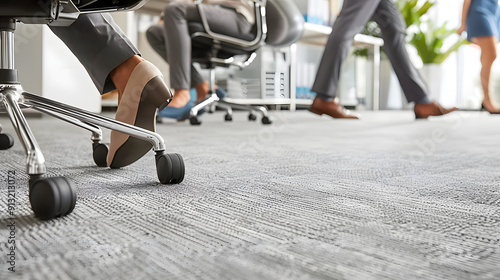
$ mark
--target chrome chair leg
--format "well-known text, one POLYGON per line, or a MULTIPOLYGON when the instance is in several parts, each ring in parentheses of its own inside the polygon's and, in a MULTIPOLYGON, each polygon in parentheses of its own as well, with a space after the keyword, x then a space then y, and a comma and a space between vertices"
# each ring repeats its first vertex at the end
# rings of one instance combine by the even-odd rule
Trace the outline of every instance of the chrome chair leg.
POLYGON ((94 141, 102 141, 103 137, 102 136, 102 131, 99 127, 92 124, 86 123, 74 118, 57 113, 44 108, 38 107, 33 107, 33 109, 54 117, 72 124, 79 127, 87 130, 91 132, 92 133, 91 140, 94 141))
POLYGON ((211 105, 218 101, 219 101, 219 97, 213 91, 213 93, 209 95, 202 101, 197 104, 191 108, 190 113, 190 123, 193 125, 199 125, 202 123, 201 122, 198 118, 198 112, 204 108, 211 105))
POLYGON ((220 100, 215 103, 215 106, 222 109, 226 111, 224 118, 225 121, 232 121, 232 117, 233 113, 231 106, 229 104, 222 102, 220 100))
POLYGON ((45 160, 36 140, 22 112, 18 103, 22 101, 22 89, 20 85, 9 85, 3 87, 2 93, 4 106, 18 136, 24 147, 27 157, 27 162, 26 171, 28 175, 41 175, 46 173, 45 160))
POLYGON ((255 110, 261 113, 262 114, 262 118, 261 120, 263 124, 269 124, 273 123, 269 116, 268 111, 265 106, 255 106, 239 104, 234 103, 230 102, 226 102, 223 98, 217 103, 220 104, 224 104, 229 107, 232 108, 248 111, 249 113, 249 120, 253 121, 256 120, 256 116, 254 114, 255 110))
POLYGON ((76 107, 41 97, 27 92, 23 92, 23 95, 26 105, 38 110, 43 109, 59 114, 60 117, 65 120, 71 122, 71 119, 75 119, 86 124, 91 124, 118 131, 148 142, 152 144, 153 150, 157 153, 165 152, 165 144, 163 138, 157 133, 121 122, 115 120, 101 115, 86 111, 76 107))
POLYGON ((80 120, 51 111, 47 109, 39 107, 33 107, 33 109, 67 122, 74 125, 87 130, 91 132, 92 134, 91 138, 92 142, 93 158, 97 166, 102 167, 107 167, 107 155, 109 151, 109 145, 100 142, 103 140, 102 134, 102 130, 98 126, 80 121, 80 120))

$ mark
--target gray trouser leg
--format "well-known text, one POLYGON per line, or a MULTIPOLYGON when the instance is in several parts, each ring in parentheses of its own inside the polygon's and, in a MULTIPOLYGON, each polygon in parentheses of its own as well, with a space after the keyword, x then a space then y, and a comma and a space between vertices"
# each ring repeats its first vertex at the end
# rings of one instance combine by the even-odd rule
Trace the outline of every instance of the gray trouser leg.
POLYGON ((360 32, 371 17, 381 0, 345 0, 342 9, 333 26, 332 32, 329 36, 317 73, 315 81, 311 90, 316 92, 318 97, 327 100, 331 100, 336 97, 341 68, 342 64, 347 56, 353 42, 354 35, 360 32))
POLYGON ((65 27, 50 26, 51 30, 66 44, 79 60, 85 68, 101 94, 116 89, 109 76, 110 72, 133 55, 141 55, 137 49, 115 23, 109 14, 104 13, 102 14, 82 14, 72 25, 65 27))
MULTIPOLYGON (((167 53, 168 51, 166 45, 166 38, 164 26, 163 24, 158 24, 150 27, 146 32, 146 36, 148 41, 151 46, 155 51, 157 53, 168 63, 168 57, 167 53)), ((191 88, 198 84, 204 82, 204 80, 199 73, 195 67, 191 63, 191 88)))
POLYGON ((423 80, 419 72, 411 62, 405 47, 406 43, 405 39, 406 35, 406 24, 397 6, 390 0, 382 0, 380 3, 373 16, 373 20, 377 23, 381 30, 384 41, 384 49, 398 78, 400 84, 408 102, 425 103, 429 103, 427 95, 428 91, 427 86, 423 80))
POLYGON ((312 90, 317 93, 318 97, 326 100, 330 100, 336 97, 342 63, 343 63, 353 42, 354 35, 361 31, 369 19, 372 18, 378 23, 383 33, 384 43, 384 48, 398 77, 400 83, 409 102, 414 101, 418 102, 426 99, 426 87, 418 72, 411 63, 405 48, 404 32, 406 28, 400 12, 391 0, 375 0, 371 1, 361 0, 345 0, 341 11, 337 19, 334 24, 332 32, 329 37, 317 74, 312 90))
MULTIPOLYGON (((201 22, 197 8, 193 3, 177 2, 173 2, 165 9, 164 21, 166 41, 167 56, 170 67, 170 79, 171 87, 177 89, 189 89, 191 84, 190 80, 191 74, 191 38, 188 29, 188 22, 201 22)), ((211 5, 202 5, 212 31, 230 36, 251 31, 251 25, 244 17, 233 10, 211 5)))

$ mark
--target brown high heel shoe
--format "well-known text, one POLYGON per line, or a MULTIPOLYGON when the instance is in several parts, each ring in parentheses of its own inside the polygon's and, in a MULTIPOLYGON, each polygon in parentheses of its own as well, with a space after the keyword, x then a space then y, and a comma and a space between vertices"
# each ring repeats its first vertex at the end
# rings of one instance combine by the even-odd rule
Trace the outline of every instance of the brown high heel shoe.
MULTIPOLYGON (((122 122, 149 130, 154 132, 156 129, 155 120, 157 109, 162 110, 167 106, 173 96, 171 92, 164 82, 161 72, 151 63, 147 61, 141 61, 134 69, 126 85, 118 106, 115 119, 122 122)), ((146 141, 135 138, 123 133, 112 130, 110 144, 107 160, 108 167, 119 168, 130 164, 138 160, 152 148, 152 144, 146 141)))

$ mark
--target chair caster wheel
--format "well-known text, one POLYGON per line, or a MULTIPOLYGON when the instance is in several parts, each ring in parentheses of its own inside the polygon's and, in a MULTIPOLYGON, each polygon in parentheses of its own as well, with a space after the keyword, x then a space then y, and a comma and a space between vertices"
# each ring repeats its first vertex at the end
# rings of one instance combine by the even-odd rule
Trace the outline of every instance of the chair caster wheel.
POLYGON ((163 121, 161 117, 157 115, 155 121, 156 119, 156 123, 160 124, 164 122, 163 121))
POLYGON ((0 134, 0 150, 6 150, 10 148, 14 145, 14 140, 12 136, 8 134, 0 134))
POLYGON ((46 220, 67 215, 73 211, 76 203, 76 193, 69 179, 62 177, 52 177, 48 178, 40 178, 33 181, 30 185, 29 200, 30 198, 31 207, 36 217, 42 220, 46 220))
POLYGON ((107 157, 109 148, 108 144, 97 143, 93 143, 93 157, 94 161, 98 167, 107 167, 107 157))
POLYGON ((173 154, 166 154, 156 155, 156 160, 157 174, 159 179, 162 184, 178 184, 182 182, 184 178, 185 172, 185 168, 184 164, 183 159, 179 154, 175 153, 173 154))
POLYGON ((225 121, 232 121, 233 119, 232 120, 232 115, 226 114, 224 118, 225 121))
POLYGON ((267 117, 263 117, 261 121, 262 121, 262 124, 269 125, 267 124, 272 124, 272 121, 269 117, 265 116, 267 117))
POLYGON ((251 113, 248 115, 248 120, 251 121, 256 121, 257 119, 256 115, 251 113))
POLYGON ((201 125, 202 122, 196 117, 190 117, 190 124, 193 125, 201 125))

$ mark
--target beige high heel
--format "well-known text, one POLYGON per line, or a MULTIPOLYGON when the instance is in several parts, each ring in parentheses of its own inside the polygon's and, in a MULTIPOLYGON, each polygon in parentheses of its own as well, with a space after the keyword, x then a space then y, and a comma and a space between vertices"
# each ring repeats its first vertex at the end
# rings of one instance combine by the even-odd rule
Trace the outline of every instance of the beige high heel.
MULTIPOLYGON (((161 72, 151 63, 147 61, 143 61, 135 67, 126 85, 116 113, 115 119, 119 121, 152 131, 156 131, 156 122, 155 120, 157 109, 162 110, 167 106, 173 96, 171 92, 164 82, 161 72)), ((119 168, 130 164, 138 160, 152 148, 152 144, 143 140, 138 139, 117 131, 111 131, 111 138, 107 161, 108 166, 112 168, 119 168)))

